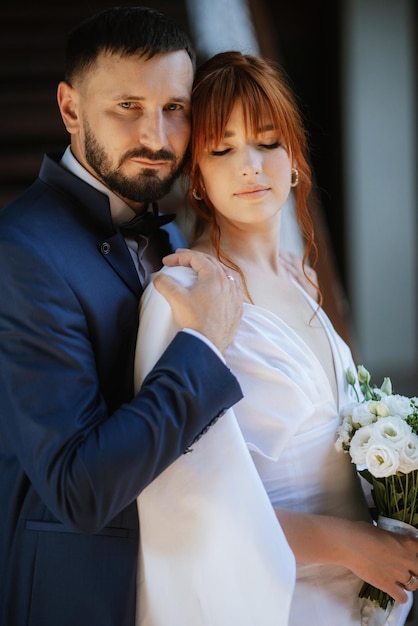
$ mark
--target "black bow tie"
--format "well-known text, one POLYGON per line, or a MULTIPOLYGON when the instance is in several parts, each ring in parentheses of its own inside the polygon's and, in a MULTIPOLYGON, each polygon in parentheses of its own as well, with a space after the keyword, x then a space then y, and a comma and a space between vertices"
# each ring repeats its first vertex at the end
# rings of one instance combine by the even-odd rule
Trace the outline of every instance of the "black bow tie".
POLYGON ((129 221, 119 225, 119 230, 124 237, 134 237, 138 235, 142 235, 147 236, 159 230, 160 227, 171 222, 175 219, 176 215, 174 214, 159 215, 156 205, 153 205, 152 212, 148 211, 137 216, 129 221))

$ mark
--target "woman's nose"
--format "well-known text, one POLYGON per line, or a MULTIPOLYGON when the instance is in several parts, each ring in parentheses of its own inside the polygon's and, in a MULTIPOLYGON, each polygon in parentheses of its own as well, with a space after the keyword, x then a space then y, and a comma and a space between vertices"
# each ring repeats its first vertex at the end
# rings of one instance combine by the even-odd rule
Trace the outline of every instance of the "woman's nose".
POLYGON ((249 176, 261 174, 260 173, 262 169, 261 159, 261 155, 258 150, 251 147, 247 147, 243 152, 242 162, 241 167, 241 174, 244 176, 249 176))

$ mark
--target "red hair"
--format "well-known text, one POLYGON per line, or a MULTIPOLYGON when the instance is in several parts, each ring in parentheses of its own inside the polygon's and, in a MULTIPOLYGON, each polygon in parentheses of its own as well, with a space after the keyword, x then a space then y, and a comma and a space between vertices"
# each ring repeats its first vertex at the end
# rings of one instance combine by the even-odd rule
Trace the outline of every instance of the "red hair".
POLYGON ((286 149, 294 167, 298 169, 298 185, 294 188, 297 220, 305 243, 304 264, 313 249, 316 254, 313 225, 307 204, 311 189, 311 171, 307 157, 307 139, 301 116, 293 95, 283 71, 272 61, 234 51, 218 53, 199 67, 196 74, 192 95, 192 123, 191 154, 188 161, 187 170, 191 183, 189 201, 197 216, 195 231, 196 239, 209 224, 211 241, 219 259, 242 274, 235 264, 223 254, 220 248, 220 231, 216 221, 214 208, 206 197, 201 202, 193 197, 192 190, 197 190, 202 197, 201 178, 198 164, 206 148, 220 143, 233 108, 237 102, 242 106, 247 132, 256 135, 260 127, 271 121, 279 134, 281 143, 286 149))

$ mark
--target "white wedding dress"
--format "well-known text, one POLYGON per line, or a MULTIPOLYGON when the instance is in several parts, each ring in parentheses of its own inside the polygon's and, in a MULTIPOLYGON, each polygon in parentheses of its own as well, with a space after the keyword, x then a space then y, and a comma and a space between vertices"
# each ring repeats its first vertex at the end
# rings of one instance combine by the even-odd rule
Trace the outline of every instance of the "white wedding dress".
MULTIPOLYGON (((321 310, 317 314, 326 331, 332 352, 337 383, 338 407, 327 377, 319 361, 299 336, 283 321, 265 309, 245 303, 243 317, 235 339, 225 353, 225 360, 240 382, 245 397, 234 408, 235 417, 271 504, 283 508, 356 520, 369 519, 367 507, 357 475, 348 455, 336 451, 335 444, 340 408, 351 400, 345 374, 348 367, 355 371, 349 348, 336 333, 326 315, 321 310)), ((363 582, 345 568, 325 565, 297 566, 297 579, 290 609, 289 626, 360 626, 360 606, 358 594, 363 582)), ((144 313, 140 323, 142 341, 147 341, 147 331, 154 336, 161 331, 164 335, 159 353, 176 330, 167 305, 152 286, 146 291, 144 313), (171 327, 161 329, 157 320, 161 308, 165 311, 163 324, 171 327)), ((242 621, 241 616, 223 621, 182 621, 187 626, 209 624, 230 626, 284 624, 278 609, 272 615, 268 607, 259 619, 242 621)), ((213 456, 211 463, 218 463, 220 477, 229 478, 225 463, 229 459, 223 447, 221 428, 226 427, 222 419, 203 439, 213 437, 213 456)), ((272 551, 283 552, 283 577, 289 579, 288 592, 292 574, 286 545, 280 537, 274 538, 271 533, 267 537, 272 551)), ((194 273, 185 267, 165 270, 187 286, 194 280, 194 273)), ((202 485, 201 506, 209 509, 216 519, 216 508, 211 502, 205 503, 205 485, 202 485)), ((241 594, 236 603, 245 613, 247 594, 241 594)), ((227 556, 233 560, 239 553, 233 545, 227 556)), ((249 529, 250 537, 258 540, 257 527, 249 529)), ((177 504, 180 510, 184 508, 185 502, 178 499, 177 504)), ((314 310, 317 305, 303 291, 314 310)), ((179 461, 183 464, 192 458, 192 454, 179 461)), ((235 522, 238 528, 241 522, 241 511, 235 522)), ((138 355, 149 349, 142 345, 138 355)), ((188 583, 193 590, 193 575, 188 583)), ((280 585, 280 573, 276 572, 277 579, 280 585)), ((258 587, 258 575, 253 582, 258 587)), ((222 561, 221 551, 216 556, 222 561)), ((153 363, 147 363, 146 372, 153 363)), ((175 464, 167 471, 173 471, 175 464)))
MULTIPOLYGON (((137 499, 140 527, 140 551, 138 577, 137 626, 287 626, 290 605, 295 579, 295 561, 255 468, 231 408, 192 446, 193 451, 180 457, 144 490, 137 499)), ((173 321, 170 308, 164 298, 150 285, 143 296, 135 366, 135 389, 139 388, 142 381, 178 330, 173 321)), ((189 285, 195 275, 189 270, 179 268, 171 273, 189 285)))

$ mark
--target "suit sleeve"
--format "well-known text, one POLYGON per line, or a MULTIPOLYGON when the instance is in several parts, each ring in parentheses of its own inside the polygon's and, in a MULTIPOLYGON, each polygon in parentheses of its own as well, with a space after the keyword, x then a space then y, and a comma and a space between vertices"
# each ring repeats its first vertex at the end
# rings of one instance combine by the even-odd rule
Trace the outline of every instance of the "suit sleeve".
POLYGON ((100 391, 95 353, 91 344, 91 327, 78 296, 60 268, 32 248, 15 247, 1 243, 0 264, 2 268, 0 308, 0 433, 6 456, 15 456, 43 503, 58 520, 72 529, 96 533, 132 502, 143 489, 186 449, 211 420, 238 401, 242 395, 238 383, 227 367, 203 341, 181 331, 174 337, 146 377, 138 394, 110 414, 100 391))

